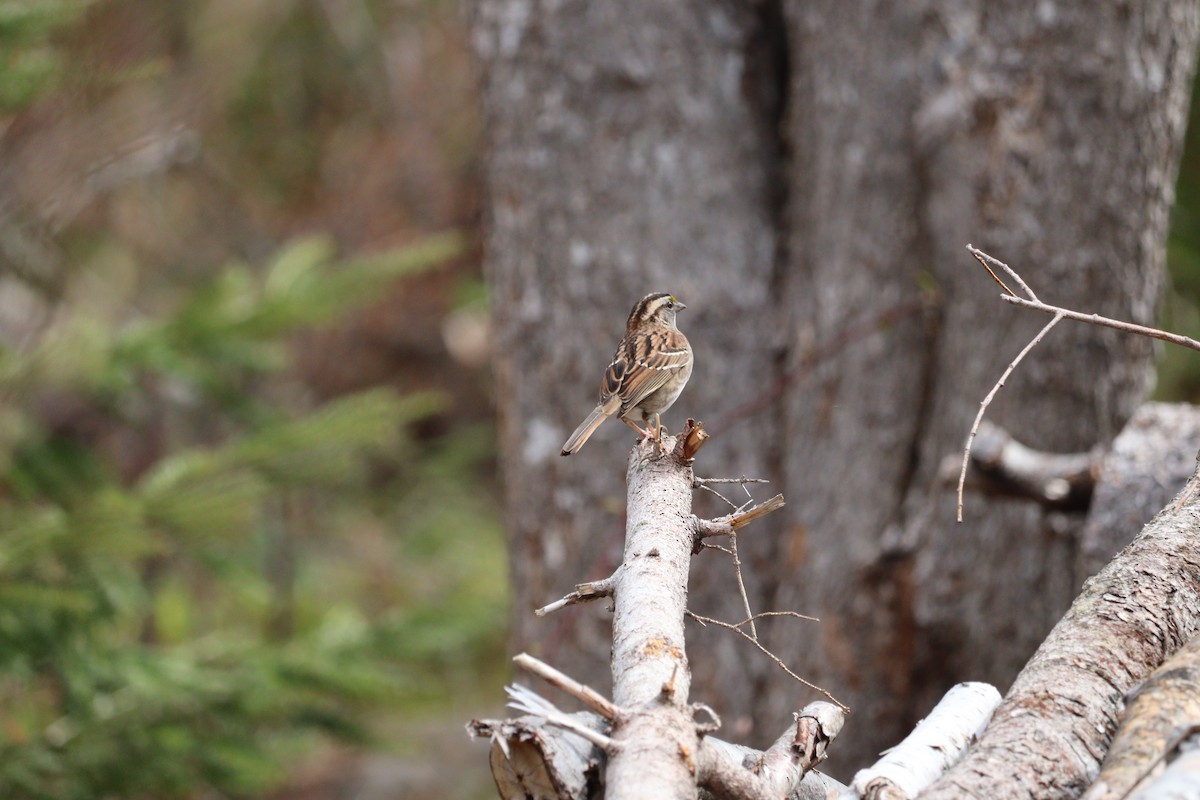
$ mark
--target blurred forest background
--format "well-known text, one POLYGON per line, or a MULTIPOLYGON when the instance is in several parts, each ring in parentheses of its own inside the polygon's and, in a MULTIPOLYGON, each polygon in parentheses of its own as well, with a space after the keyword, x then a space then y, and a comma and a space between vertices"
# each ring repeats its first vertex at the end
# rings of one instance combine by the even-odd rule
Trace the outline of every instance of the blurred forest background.
MULTIPOLYGON (((487 311, 477 252, 479 119, 465 29, 454 0, 0 0, 0 618, 0 797, 487 797, 493 794, 482 748, 469 746, 460 723, 498 705, 506 676, 507 590, 487 367, 487 311)), ((1164 302, 1164 326, 1200 336, 1200 125, 1190 126, 1169 250, 1174 287, 1164 302)), ((1200 399, 1200 369, 1183 352, 1163 352, 1158 395, 1170 399, 1200 399)))
POLYGON ((0 796, 7 798, 188 797, 479 797, 492 792, 483 751, 469 747, 462 720, 502 702, 507 594, 486 367, 485 301, 475 252, 477 115, 464 32, 455 3, 360 0, 0 0, 0 511, 0 796))

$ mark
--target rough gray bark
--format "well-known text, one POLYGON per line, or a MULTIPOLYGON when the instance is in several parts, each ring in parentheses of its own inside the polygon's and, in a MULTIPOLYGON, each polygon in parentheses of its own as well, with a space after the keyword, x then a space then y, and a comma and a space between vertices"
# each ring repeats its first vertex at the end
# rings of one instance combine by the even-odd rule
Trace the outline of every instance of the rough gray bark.
MULTIPOLYGON (((1197 4, 1155 0, 1133 4, 984 2, 727 2, 478 0, 468 6, 474 42, 481 61, 488 146, 485 257, 495 313, 501 444, 513 562, 515 641, 584 680, 599 683, 608 645, 606 620, 594 608, 537 621, 527 613, 581 581, 605 576, 620 562, 620 449, 630 440, 620 425, 600 432, 577 461, 558 458, 556 449, 593 403, 594 390, 628 309, 646 290, 672 290, 690 305, 680 320, 696 351, 696 373, 666 422, 674 429, 685 416, 722 421, 707 452, 725 471, 781 479, 791 502, 785 518, 741 540, 754 609, 791 608, 823 618, 817 631, 778 622, 763 632, 788 663, 856 708, 846 749, 835 753, 835 770, 845 775, 904 734, 947 685, 964 678, 1006 685, 1076 594, 1077 519, 1017 502, 972 501, 966 525, 953 525, 953 497, 936 479, 939 457, 961 447, 979 398, 1042 321, 1002 305, 962 248, 968 240, 1015 264, 1048 302, 1149 323, 1161 280, 1163 243, 1196 41, 1197 4), (911 300, 922 283, 936 283, 942 300, 934 315, 910 315, 824 359, 807 381, 778 382, 812 345, 836 340, 845 327, 911 300), (782 402, 745 403, 780 388, 782 402), (722 413, 738 407, 758 409, 752 417, 722 413)), ((1074 453, 1111 439, 1145 393, 1150 346, 1114 332, 1062 324, 1022 367, 988 415, 1034 448, 1074 453)), ((778 729, 789 713, 785 679, 722 631, 705 630, 692 643, 694 686, 742 731, 778 729)), ((724 574, 707 563, 693 571, 691 604, 700 613, 741 618, 724 574)))
POLYGON ((963 797, 1028 798, 1078 796, 1095 778, 1114 731, 1127 694, 1200 630, 1200 468, 1174 500, 1164 508, 1114 560, 1085 584, 1083 591, 1019 675, 977 745, 921 797, 925 800, 956 800, 963 797))
POLYGON ((1187 404, 1146 403, 1142 406, 1114 441, 1111 450, 1105 455, 1082 533, 1077 575, 1080 582, 1097 573, 1130 539, 1132 534, 1153 517, 1181 488, 1194 471, 1196 455, 1200 450, 1200 409, 1187 404))

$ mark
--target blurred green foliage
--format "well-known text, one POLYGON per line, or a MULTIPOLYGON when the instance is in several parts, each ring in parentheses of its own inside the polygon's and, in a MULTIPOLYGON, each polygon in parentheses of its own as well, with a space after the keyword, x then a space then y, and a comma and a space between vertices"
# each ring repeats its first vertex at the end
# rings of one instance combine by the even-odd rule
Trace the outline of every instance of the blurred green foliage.
MULTIPOLYGON (((370 237, 395 219, 346 220, 355 181, 330 201, 331 140, 387 152, 386 132, 397 124, 380 98, 379 4, 363 3, 367 25, 337 27, 318 3, 170 4, 89 0, 0 0, 0 145, 7 124, 30 124, 53 103, 95 104, 134 85, 144 95, 169 95, 158 83, 177 65, 211 59, 192 101, 217 120, 203 142, 172 151, 135 148, 117 172, 98 167, 39 209, 29 198, 0 194, 0 408, 0 798, 49 798, 251 796, 283 784, 322 737, 374 743, 382 714, 443 709, 477 687, 501 659, 507 602, 502 535, 489 485, 492 431, 480 421, 446 421, 460 399, 439 387, 419 364, 389 375, 318 387, 322 362, 302 363, 314 337, 344 328, 400 287, 437 279, 468 244, 458 234, 403 236, 403 243, 348 249, 342 236, 296 234, 295 217, 324 218, 370 237), (191 181, 160 175, 196 147, 205 154, 191 181), (162 45, 122 47, 128 30, 162 45), (338 122, 359 106, 359 123, 338 122)), ((449 279, 447 294, 477 300, 477 278, 449 279)), ((63 148, 52 161, 70 171, 73 153, 63 148)), ((103 128, 98 114, 81 129, 84 139, 103 128)), ((413 228, 433 228, 446 214, 432 214, 413 228)))
MULTIPOLYGON (((1160 327, 1200 340, 1200 90, 1200 80, 1193 83, 1193 94, 1172 215, 1168 252, 1168 266, 1170 278, 1159 319, 1160 327)), ((1194 352, 1168 345, 1160 348, 1157 369, 1156 397, 1163 400, 1200 403, 1200 360, 1194 352)))
POLYGON ((351 309, 393 276, 435 265, 461 248, 456 237, 439 237, 371 261, 338 263, 318 240, 302 240, 283 251, 260 281, 241 264, 226 268, 169 312, 114 332, 74 316, 29 353, 0 350, 6 397, 0 492, 0 694, 6 717, 0 736, 0 796, 73 798, 186 795, 206 786, 234 795, 260 790, 283 776, 281 766, 304 734, 315 730, 353 738, 364 735, 356 709, 375 704, 438 700, 496 654, 504 597, 490 569, 501 559, 494 521, 457 478, 487 456, 476 431, 421 446, 405 433, 407 426, 439 408, 439 397, 377 388, 342 396, 305 412, 280 407, 245 387, 288 368, 286 335, 351 309), (111 413, 165 400, 154 388, 166 384, 182 404, 220 415, 225 432, 217 444, 195 441, 180 431, 168 451, 126 485, 97 451, 44 426, 21 406, 56 389, 111 413), (389 576, 390 598, 363 584, 337 537, 348 517, 363 516, 369 487, 379 525, 402 518, 407 534, 379 566, 396 565, 402 579, 389 576), (480 537, 446 535, 484 525, 494 530, 480 553, 480 537), (456 575, 427 569, 432 562, 453 564, 456 575), (387 502, 370 483, 385 474, 387 502), (289 566, 286 582, 271 573, 281 561, 289 566), (326 520, 318 537, 314 509, 326 520))
POLYGON ((89 0, 0 0, 0 76, 0 113, 16 110, 29 104, 63 79, 67 69, 63 52, 53 44, 52 33, 76 21, 89 0))

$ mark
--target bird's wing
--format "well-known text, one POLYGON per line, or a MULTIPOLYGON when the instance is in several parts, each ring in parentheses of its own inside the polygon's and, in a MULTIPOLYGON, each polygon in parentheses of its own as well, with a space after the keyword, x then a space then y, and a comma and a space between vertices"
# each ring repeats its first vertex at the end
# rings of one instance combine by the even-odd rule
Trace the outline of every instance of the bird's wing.
POLYGON ((691 356, 686 341, 678 331, 668 329, 644 333, 632 334, 623 340, 606 372, 602 383, 600 397, 602 403, 614 395, 619 395, 622 401, 622 413, 634 408, 655 391, 660 388, 675 374, 689 364, 691 356))

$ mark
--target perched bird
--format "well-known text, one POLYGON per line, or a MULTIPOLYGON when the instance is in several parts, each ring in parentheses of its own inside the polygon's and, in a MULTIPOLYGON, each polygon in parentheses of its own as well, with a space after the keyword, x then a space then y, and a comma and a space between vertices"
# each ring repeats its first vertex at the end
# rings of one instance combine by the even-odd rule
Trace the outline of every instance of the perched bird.
POLYGON ((687 307, 672 295, 665 293, 651 293, 637 303, 628 318, 625 333, 602 380, 598 404, 563 445, 561 455, 566 456, 578 451, 604 420, 616 415, 646 438, 661 435, 659 415, 671 406, 682 391, 692 373, 693 353, 687 338, 676 328, 676 313, 687 307), (646 428, 639 427, 631 418, 639 412, 646 428), (654 417, 654 429, 650 427, 650 418, 654 417))

